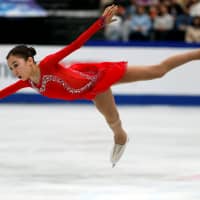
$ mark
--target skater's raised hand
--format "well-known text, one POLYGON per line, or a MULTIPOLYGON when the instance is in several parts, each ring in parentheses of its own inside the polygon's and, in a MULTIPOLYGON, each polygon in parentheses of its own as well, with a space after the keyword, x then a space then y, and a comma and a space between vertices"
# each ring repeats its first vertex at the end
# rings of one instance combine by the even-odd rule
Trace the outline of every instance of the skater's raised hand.
POLYGON ((104 11, 102 15, 105 19, 105 24, 109 24, 113 22, 114 21, 116 21, 112 19, 115 14, 117 13, 118 7, 117 5, 110 5, 112 6, 108 6, 104 11))

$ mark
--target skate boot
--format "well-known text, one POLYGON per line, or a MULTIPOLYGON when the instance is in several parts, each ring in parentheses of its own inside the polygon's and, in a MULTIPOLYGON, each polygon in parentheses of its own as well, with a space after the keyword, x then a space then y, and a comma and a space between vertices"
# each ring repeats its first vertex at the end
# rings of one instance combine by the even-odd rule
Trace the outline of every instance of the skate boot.
POLYGON ((129 140, 127 136, 127 140, 126 143, 122 145, 120 144, 114 144, 114 146, 111 153, 111 159, 112 167, 115 167, 116 163, 119 161, 123 154, 126 148, 127 144, 129 140))

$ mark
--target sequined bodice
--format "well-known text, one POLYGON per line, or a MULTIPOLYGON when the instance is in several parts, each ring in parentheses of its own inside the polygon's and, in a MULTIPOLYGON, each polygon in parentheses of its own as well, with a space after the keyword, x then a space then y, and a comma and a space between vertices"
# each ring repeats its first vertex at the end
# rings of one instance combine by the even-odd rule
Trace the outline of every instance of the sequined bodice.
POLYGON ((71 94, 79 94, 83 93, 93 86, 97 82, 99 75, 100 74, 96 74, 92 75, 82 73, 82 72, 72 70, 79 75, 84 78, 88 80, 88 82, 81 87, 79 88, 74 88, 69 85, 71 84, 61 78, 55 75, 46 75, 42 76, 41 85, 38 87, 35 85, 33 81, 29 80, 32 87, 34 88, 41 93, 44 93, 46 90, 48 82, 49 83, 56 83, 62 86, 64 90, 71 94))

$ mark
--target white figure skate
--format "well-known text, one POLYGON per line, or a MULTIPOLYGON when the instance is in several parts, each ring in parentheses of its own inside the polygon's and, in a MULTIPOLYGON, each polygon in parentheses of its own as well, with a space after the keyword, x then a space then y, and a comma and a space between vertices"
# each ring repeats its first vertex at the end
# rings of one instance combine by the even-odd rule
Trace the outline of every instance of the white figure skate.
POLYGON ((126 143, 122 145, 120 144, 114 144, 114 146, 111 153, 111 159, 112 167, 115 167, 116 163, 119 161, 123 154, 126 148, 127 144, 129 140, 127 136, 127 140, 126 143))

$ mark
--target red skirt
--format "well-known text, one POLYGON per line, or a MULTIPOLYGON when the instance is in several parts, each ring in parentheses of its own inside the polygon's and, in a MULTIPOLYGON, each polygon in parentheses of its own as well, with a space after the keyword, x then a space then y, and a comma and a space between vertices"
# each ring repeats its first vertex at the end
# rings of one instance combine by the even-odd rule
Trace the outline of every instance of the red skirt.
POLYGON ((96 80, 94 80, 94 84, 87 90, 82 93, 78 94, 75 95, 73 99, 86 99, 91 100, 95 98, 98 94, 103 92, 107 90, 121 79, 125 73, 127 68, 127 62, 102 62, 100 63, 80 63, 71 65, 70 68, 72 70, 78 71, 82 77, 85 76, 96 77, 96 80))

